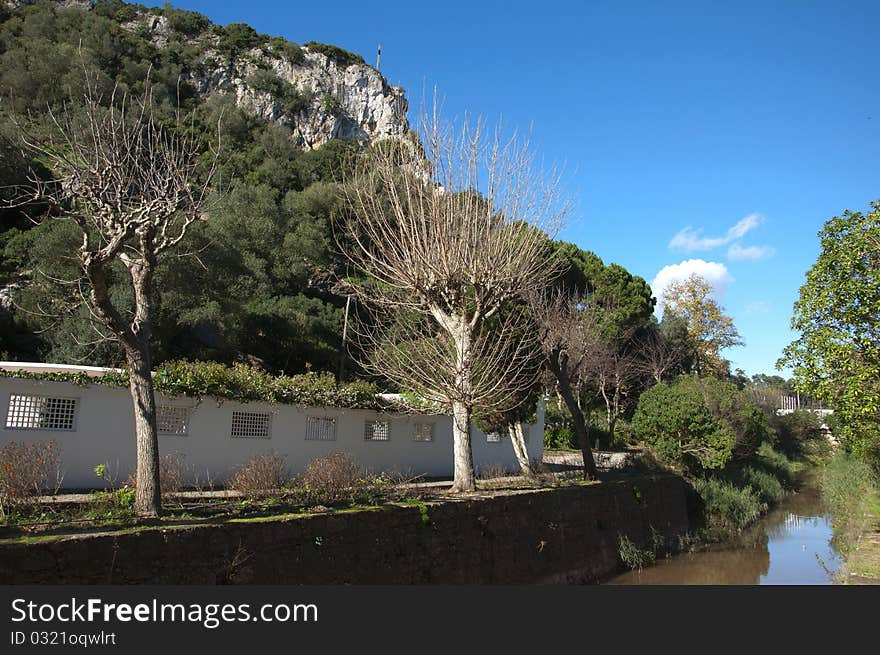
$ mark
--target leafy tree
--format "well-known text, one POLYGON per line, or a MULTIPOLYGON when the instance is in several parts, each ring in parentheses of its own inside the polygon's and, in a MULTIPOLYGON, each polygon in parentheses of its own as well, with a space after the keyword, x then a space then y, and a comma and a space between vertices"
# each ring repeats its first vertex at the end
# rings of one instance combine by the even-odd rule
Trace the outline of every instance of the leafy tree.
POLYGON ((636 437, 659 452, 664 458, 694 472, 706 469, 722 469, 734 460, 744 460, 754 454, 762 441, 768 438, 767 425, 761 410, 731 383, 712 377, 685 375, 671 383, 661 382, 642 394, 632 421, 633 432, 636 437))
POLYGON ((880 310, 880 202, 872 202, 870 210, 865 213, 848 211, 827 221, 820 233, 821 251, 817 261, 808 272, 795 305, 791 328, 800 332, 800 337, 788 346, 778 364, 793 367, 795 388, 818 398, 835 409, 835 435, 854 456, 880 467, 880 310))
POLYGON ((686 279, 674 282, 665 289, 663 303, 664 317, 667 313, 683 318, 687 323, 688 334, 694 356, 694 370, 699 374, 708 374, 725 378, 728 373, 728 362, 721 357, 720 351, 726 348, 744 344, 732 320, 711 296, 713 289, 709 282, 697 274, 693 274, 686 279))

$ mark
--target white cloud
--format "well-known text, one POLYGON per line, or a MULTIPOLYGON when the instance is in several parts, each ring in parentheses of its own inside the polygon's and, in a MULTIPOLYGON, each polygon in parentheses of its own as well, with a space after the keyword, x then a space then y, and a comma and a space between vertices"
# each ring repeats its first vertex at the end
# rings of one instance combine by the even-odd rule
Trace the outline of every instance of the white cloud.
POLYGON ((764 314, 769 313, 772 307, 770 303, 766 301, 756 301, 750 303, 745 306, 744 311, 746 315, 764 314))
POLYGON ((766 258, 775 254, 775 248, 768 246, 751 246, 743 247, 735 243, 728 249, 727 258, 733 261, 740 261, 745 260, 750 261, 754 261, 766 258))
POLYGON ((739 239, 759 225, 762 219, 758 214, 751 214, 738 221, 735 225, 728 229, 724 236, 716 237, 702 237, 703 230, 688 226, 677 233, 669 243, 669 249, 682 250, 689 252, 697 250, 708 250, 725 245, 739 239))
POLYGON ((676 264, 666 266, 659 271, 650 284, 654 295, 657 299, 657 306, 656 313, 662 314, 665 290, 673 282, 684 280, 694 274, 699 275, 713 286, 713 297, 720 303, 728 286, 732 283, 733 279, 725 265, 719 262, 708 262, 701 259, 689 259, 676 264))

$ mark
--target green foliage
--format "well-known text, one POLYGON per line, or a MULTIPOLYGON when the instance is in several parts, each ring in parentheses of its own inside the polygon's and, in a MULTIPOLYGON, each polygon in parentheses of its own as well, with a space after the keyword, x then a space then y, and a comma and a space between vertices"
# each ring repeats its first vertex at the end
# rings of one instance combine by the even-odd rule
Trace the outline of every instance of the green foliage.
POLYGON ((750 486, 739 486, 729 481, 713 477, 696 479, 691 483, 703 502, 702 517, 710 539, 717 539, 740 531, 758 518, 767 510, 768 506, 761 498, 759 493, 750 486))
POLYGON ((765 470, 749 466, 742 469, 742 478, 746 485, 752 489, 762 501, 769 506, 777 503, 782 500, 786 491, 779 479, 771 473, 765 470))
MULTIPOLYGON (((339 385, 330 373, 309 373, 291 376, 274 376, 259 368, 240 363, 229 367, 217 362, 200 362, 168 361, 154 379, 155 389, 168 395, 208 396, 245 401, 259 401, 316 406, 327 406, 369 409, 380 409, 388 407, 377 395, 377 388, 367 381, 355 381, 339 385)), ((0 377, 7 377, 59 381, 80 385, 101 384, 111 386, 128 386, 128 372, 109 372, 93 378, 83 373, 40 373, 0 370, 0 377)))
POLYGON ((694 470, 723 468, 732 458, 735 435, 732 430, 710 411, 695 378, 683 376, 673 384, 662 382, 642 394, 633 421, 633 431, 637 438, 656 450, 665 459, 694 470))
POLYGON ((165 3, 162 14, 167 18, 169 28, 188 37, 199 34, 208 28, 211 23, 207 17, 197 12, 182 10, 171 7, 169 3, 165 3))
POLYGON ((682 376, 672 383, 662 382, 642 394, 632 422, 632 429, 634 436, 656 450, 665 459, 693 472, 708 469, 722 469, 734 460, 742 461, 751 457, 768 434, 764 413, 733 384, 713 377, 682 376))
MULTIPOLYGON (((258 35, 246 25, 208 26, 200 15, 171 8, 149 9, 107 0, 91 11, 40 4, 14 10, 0 25, 0 86, 16 97, 16 109, 30 113, 37 126, 48 121, 47 106, 57 110, 63 102, 75 110, 80 105, 84 70, 95 76, 101 89, 108 92, 118 80, 120 92, 141 90, 148 67, 161 115, 170 116, 178 102, 197 113, 194 128, 208 148, 220 121, 223 153, 217 177, 227 191, 212 207, 210 223, 193 226, 181 251, 192 256, 166 258, 157 273, 153 349, 155 362, 177 359, 257 362, 272 372, 335 371, 339 361, 344 298, 334 295, 326 282, 345 266, 334 250, 331 222, 340 205, 337 189, 348 153, 360 147, 357 143, 332 142, 307 153, 298 148, 288 127, 263 123, 236 106, 234 97, 220 93, 198 98, 184 83, 178 99, 179 77, 204 65, 205 52, 218 37, 228 54, 260 45, 297 63, 304 56, 295 44, 258 35), (167 46, 159 51, 147 36, 120 25, 136 19, 145 25, 148 16, 165 15, 171 27, 167 46)), ((73 253, 80 246, 75 225, 47 220, 36 226, 18 210, 0 213, 0 284, 20 280, 27 283, 15 296, 23 311, 0 317, 0 356, 11 359, 118 366, 123 358, 112 343, 94 345, 94 334, 77 289, 82 275, 73 253)), ((311 103, 313 91, 295 88, 267 70, 254 72, 254 85, 278 97, 286 113, 294 117, 311 103)), ((0 124, 0 188, 21 184, 26 165, 13 146, 17 138, 7 123, 0 124)), ((111 296, 128 312, 133 301, 122 270, 111 276, 111 296)), ((43 208, 26 208, 30 217, 41 217, 43 208)))
POLYGON ((557 282, 558 287, 573 295, 589 296, 602 311, 603 332, 610 336, 619 335, 650 323, 655 303, 650 287, 642 277, 634 276, 621 266, 614 263, 607 265, 594 253, 582 250, 574 244, 559 241, 548 244, 552 252, 547 256, 559 258, 563 266, 563 273, 557 282))
POLYGON ((653 549, 649 549, 641 548, 627 536, 622 534, 618 536, 618 555, 621 561, 624 565, 632 570, 637 570, 641 571, 644 567, 653 565, 656 559, 656 555, 653 549))
POLYGON ((301 48, 296 44, 280 37, 271 37, 268 42, 269 49, 277 55, 282 57, 292 64, 297 65, 302 64, 305 60, 305 56, 301 48))
POLYGON ((246 50, 259 46, 268 40, 268 36, 259 34, 250 26, 245 23, 232 23, 223 28, 218 29, 214 26, 216 34, 220 37, 217 46, 220 51, 230 54, 238 54, 246 50))
POLYGON ((333 61, 339 66, 343 68, 356 64, 365 64, 363 57, 333 45, 325 44, 313 41, 308 41, 304 45, 309 51, 323 54, 333 61))
POLYGON ((829 461, 824 470, 822 478, 822 491, 823 497, 834 520, 835 535, 843 547, 850 546, 854 536, 860 529, 866 508, 865 501, 873 494, 877 494, 878 482, 876 472, 865 462, 856 459, 839 450, 829 461))
POLYGON ((822 419, 814 413, 806 410, 799 410, 779 417, 774 412, 770 423, 775 435, 775 441, 774 446, 790 457, 795 457, 813 454, 826 454, 830 445, 821 428, 822 424, 822 419))
POLYGON ((322 96, 322 105, 325 111, 336 116, 341 110, 341 103, 334 95, 327 93, 322 96))
POLYGON ((802 335, 787 347, 778 364, 793 367, 796 388, 834 407, 835 435, 850 453, 880 470, 880 333, 880 202, 872 202, 868 213, 846 211, 842 216, 829 219, 820 232, 821 252, 816 262, 808 272, 795 307, 791 327, 802 335))

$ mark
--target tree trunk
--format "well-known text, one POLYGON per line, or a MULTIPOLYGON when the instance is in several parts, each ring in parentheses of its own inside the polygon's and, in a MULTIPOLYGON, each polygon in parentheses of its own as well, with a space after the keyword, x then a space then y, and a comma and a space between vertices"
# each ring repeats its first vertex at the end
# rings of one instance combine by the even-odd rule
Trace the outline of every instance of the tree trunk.
POLYGON ((472 409, 471 398, 473 382, 472 335, 469 327, 463 320, 451 331, 456 345, 456 385, 458 396, 453 403, 454 479, 451 491, 455 493, 472 491, 476 489, 471 439, 471 427, 472 409))
POLYGON ((454 456, 454 479, 451 491, 455 493, 472 491, 476 490, 470 429, 471 421, 471 410, 466 404, 460 401, 453 401, 453 434, 454 456))
POLYGON ((136 440, 135 513, 142 517, 157 517, 161 510, 161 494, 159 470, 159 458, 156 416, 156 406, 149 354, 127 349, 127 362, 129 367, 130 387, 134 411, 136 440))
POLYGON ((574 396, 564 367, 561 362, 551 362, 551 368, 559 383, 559 389, 562 397, 571 414, 575 430, 582 453, 583 461, 583 474, 585 480, 597 480, 598 474, 595 463, 589 443, 589 435, 583 414, 574 396))
POLYGON ((535 473, 532 468, 527 448, 523 426, 522 422, 517 422, 509 424, 508 429, 516 458, 520 467, 521 475, 531 476, 535 473))

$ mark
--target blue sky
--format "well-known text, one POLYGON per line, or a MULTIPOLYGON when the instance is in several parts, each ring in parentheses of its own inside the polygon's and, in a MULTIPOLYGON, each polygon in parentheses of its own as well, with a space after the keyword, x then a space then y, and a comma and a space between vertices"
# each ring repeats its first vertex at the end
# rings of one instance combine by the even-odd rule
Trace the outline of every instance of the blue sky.
POLYGON ((863 210, 880 195, 880 38, 880 2, 782 2, 552 2, 300 2, 177 0, 173 5, 202 12, 216 23, 247 22, 260 31, 302 43, 314 39, 361 53, 372 64, 378 43, 382 44, 381 70, 390 82, 406 87, 412 110, 418 108, 423 88, 440 87, 447 114, 475 113, 525 129, 534 124, 534 140, 547 160, 563 162, 574 175, 569 187, 578 204, 562 237, 653 282, 662 269, 661 280, 681 271, 706 272, 718 284, 719 296, 747 344, 724 354, 748 373, 771 372, 782 348, 795 336, 789 329, 792 306, 806 272, 819 253, 817 234, 824 221, 846 209, 863 210))

